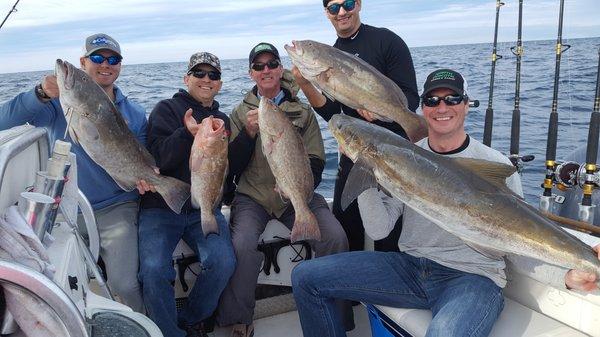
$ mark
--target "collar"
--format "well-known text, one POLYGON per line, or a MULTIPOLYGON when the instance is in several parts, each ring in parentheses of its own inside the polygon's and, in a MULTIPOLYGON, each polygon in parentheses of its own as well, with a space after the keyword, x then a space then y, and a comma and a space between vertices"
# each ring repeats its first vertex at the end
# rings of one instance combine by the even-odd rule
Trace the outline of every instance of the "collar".
POLYGON ((467 133, 465 140, 462 145, 455 149, 447 152, 438 152, 432 149, 428 141, 428 146, 431 151, 438 154, 443 155, 450 155, 459 153, 463 151, 469 146, 470 142, 470 137, 467 133))
MULTIPOLYGON (((285 94, 283 90, 278 91, 280 92, 271 100, 277 105, 280 105, 285 96, 285 94)), ((261 97, 262 97, 257 90, 256 95, 260 102, 261 97)))

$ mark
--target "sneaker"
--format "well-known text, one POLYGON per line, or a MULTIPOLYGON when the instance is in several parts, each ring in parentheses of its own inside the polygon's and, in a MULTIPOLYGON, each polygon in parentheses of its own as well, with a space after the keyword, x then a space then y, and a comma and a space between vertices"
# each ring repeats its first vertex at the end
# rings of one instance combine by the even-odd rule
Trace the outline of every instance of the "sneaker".
POLYGON ((210 337, 204 328, 203 323, 200 322, 195 324, 188 326, 185 328, 186 332, 186 337, 210 337))

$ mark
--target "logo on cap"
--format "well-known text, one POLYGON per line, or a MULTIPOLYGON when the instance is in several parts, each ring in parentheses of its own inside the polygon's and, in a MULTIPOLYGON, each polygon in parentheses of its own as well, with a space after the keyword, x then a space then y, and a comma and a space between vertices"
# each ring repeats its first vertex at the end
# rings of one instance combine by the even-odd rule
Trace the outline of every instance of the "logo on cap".
POLYGON ((271 51, 272 49, 270 45, 266 44, 260 44, 254 48, 254 53, 256 54, 263 51, 271 51))
POLYGON ((90 42, 90 44, 95 45, 109 45, 115 48, 118 48, 118 46, 110 39, 104 36, 99 36, 90 42))
POLYGON ((441 71, 434 74, 431 79, 431 82, 439 80, 450 80, 454 81, 456 80, 454 72, 446 71, 441 71))

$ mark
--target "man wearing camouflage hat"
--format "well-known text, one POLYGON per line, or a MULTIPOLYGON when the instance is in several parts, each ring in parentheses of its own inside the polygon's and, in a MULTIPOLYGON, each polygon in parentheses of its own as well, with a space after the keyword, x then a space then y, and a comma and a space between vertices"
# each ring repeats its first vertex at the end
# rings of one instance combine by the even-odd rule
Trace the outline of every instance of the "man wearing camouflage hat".
MULTIPOLYGON (((72 142, 71 151, 76 155, 77 161, 78 187, 90 201, 93 209, 100 239, 100 255, 106 267, 108 282, 112 292, 135 311, 145 312, 137 276, 138 269, 137 240, 137 222, 139 194, 135 191, 128 192, 121 189, 102 167, 96 164, 85 152, 79 144, 72 142)), ((98 33, 86 38, 80 60, 80 66, 104 91, 115 105, 126 121, 129 128, 140 143, 145 144, 147 123, 144 109, 138 104, 128 99, 114 83, 120 75, 122 56, 120 44, 108 34, 98 33)), ((67 124, 60 103, 59 91, 55 75, 45 75, 39 84, 27 91, 20 94, 0 107, 0 130, 28 123, 40 127, 47 127, 51 144, 56 140, 63 139, 67 124)), ((139 193, 147 191, 151 188, 141 180, 138 184, 139 193)), ((65 139, 70 142, 70 136, 65 139)), ((86 226, 80 226, 84 231, 86 226)))
MULTIPOLYGON (((220 296, 235 268, 235 257, 232 246, 228 224, 218 206, 214 211, 219 228, 219 235, 211 234, 205 237, 200 226, 200 211, 192 207, 190 200, 185 203, 180 215, 173 212, 158 193, 146 193, 142 199, 139 221, 139 243, 140 265, 139 278, 142 284, 144 299, 149 316, 159 327, 165 337, 178 337, 207 336, 202 321, 210 316, 216 307, 220 296), (172 262, 172 255, 177 243, 182 239, 194 250, 202 265, 202 270, 189 294, 187 303, 181 311, 177 313, 172 284, 176 277, 172 262)), ((192 54, 183 80, 188 90, 181 89, 171 98, 160 101, 150 114, 149 121, 147 148, 154 157, 161 173, 189 183, 191 179, 189 161, 192 144, 198 128, 188 122, 193 118, 198 123, 210 116, 222 119, 225 123, 226 130, 230 130, 229 118, 219 110, 219 103, 214 100, 222 85, 220 61, 215 55, 205 52, 192 54)))

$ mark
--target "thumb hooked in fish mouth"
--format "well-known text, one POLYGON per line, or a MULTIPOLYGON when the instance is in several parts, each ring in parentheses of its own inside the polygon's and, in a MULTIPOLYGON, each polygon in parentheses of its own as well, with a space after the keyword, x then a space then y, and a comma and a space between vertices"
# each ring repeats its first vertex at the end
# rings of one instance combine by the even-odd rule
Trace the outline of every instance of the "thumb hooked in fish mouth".
POLYGON ((192 116, 193 110, 192 108, 189 108, 186 112, 183 119, 184 125, 185 125, 187 130, 194 136, 195 136, 199 128, 199 126, 195 118, 192 116))

